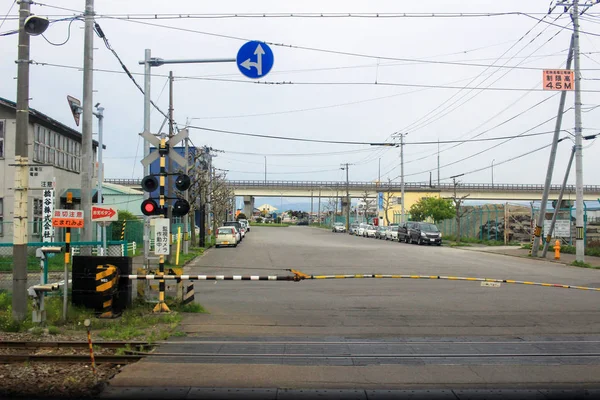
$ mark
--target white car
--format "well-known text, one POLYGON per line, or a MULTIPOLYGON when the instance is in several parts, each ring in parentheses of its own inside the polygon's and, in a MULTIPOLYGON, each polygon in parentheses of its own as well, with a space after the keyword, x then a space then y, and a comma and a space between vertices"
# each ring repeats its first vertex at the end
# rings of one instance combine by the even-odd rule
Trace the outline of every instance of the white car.
POLYGON ((246 219, 239 219, 238 221, 245 224, 245 227, 248 233, 250 230, 250 225, 248 220, 246 219))
POLYGON ((332 232, 337 233, 339 232, 342 233, 346 232, 346 228, 344 223, 340 222, 335 222, 337 223, 334 223, 332 228, 332 232))
POLYGON ((358 236, 366 236, 365 232, 369 225, 365 223, 361 223, 358 228, 357 233, 358 236))
POLYGON ((365 236, 374 238, 377 230, 375 226, 371 225, 367 225, 369 226, 365 229, 365 236))
POLYGON ((230 246, 237 247, 239 240, 238 241, 239 233, 234 226, 223 226, 218 228, 217 227, 216 241, 215 246, 218 248, 222 246, 230 246))

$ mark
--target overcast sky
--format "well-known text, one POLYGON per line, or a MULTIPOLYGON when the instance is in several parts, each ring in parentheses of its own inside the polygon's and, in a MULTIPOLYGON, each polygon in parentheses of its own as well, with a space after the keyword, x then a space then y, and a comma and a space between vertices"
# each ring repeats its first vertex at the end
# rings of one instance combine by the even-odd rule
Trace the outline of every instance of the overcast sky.
MULTIPOLYGON (((283 85, 260 85, 241 75, 235 63, 161 66, 152 70, 152 98, 164 112, 168 109, 167 77, 170 69, 177 78, 174 85, 174 115, 179 128, 187 124, 214 129, 287 137, 366 142, 391 142, 393 133, 406 132, 405 171, 407 182, 429 181, 429 170, 437 180, 437 145, 417 145, 413 142, 509 136, 553 131, 560 93, 541 90, 542 69, 564 67, 571 31, 548 23, 565 26, 571 19, 558 8, 541 22, 550 0, 466 1, 431 0, 426 2, 390 1, 230 1, 96 0, 98 22, 113 48, 132 72, 143 74, 144 49, 151 48, 153 56, 168 59, 203 58, 235 58, 238 49, 249 39, 270 42, 275 58, 274 68, 259 82, 287 83, 283 85), (350 17, 281 18, 202 18, 162 19, 161 14, 334 13, 354 14, 350 17), (478 17, 441 17, 443 13, 490 13, 519 11, 533 14, 478 17), (360 13, 429 13, 437 16, 358 18, 360 13), (158 20, 123 19, 123 14, 158 14, 158 20), (442 64, 438 61, 479 64, 475 66, 442 64), (491 65, 534 68, 522 69, 487 67, 491 65), (359 53, 370 57, 343 55, 334 52, 359 53), (415 61, 390 60, 386 58, 419 59, 415 61), (509 90, 478 90, 496 87, 509 90), (409 85, 432 85, 433 89, 409 85), (326 52, 296 47, 331 50, 326 52)), ((214 165, 227 171, 230 179, 264 179, 265 154, 269 180, 345 180, 340 164, 350 162, 350 180, 371 181, 377 179, 380 158, 382 179, 399 180, 399 148, 320 144, 246 137, 193 129, 189 135, 196 146, 206 145, 221 150, 214 165)), ((94 75, 94 101, 105 107, 106 178, 142 177, 142 143, 138 135, 143 129, 143 96, 125 74, 96 71, 94 75)), ((489 142, 441 145, 441 180, 517 157, 551 143, 551 134, 515 139, 467 160, 459 161, 502 142, 489 142)), ((77 69, 35 65, 31 66, 30 106, 76 129, 65 96, 82 97, 82 72, 77 69)), ((582 88, 593 92, 582 92, 584 135, 600 132, 599 109, 600 73, 600 36, 600 5, 588 11, 581 22, 581 43, 582 88)), ((70 39, 63 46, 52 46, 40 36, 31 38, 31 57, 35 62, 77 67, 83 66, 83 22, 72 23, 70 39)), ((543 183, 549 155, 548 148, 493 168, 495 183, 543 183)), ((0 97, 16 100, 17 35, 0 37, 0 97)), ((54 6, 83 11, 85 0, 46 0, 32 6, 33 14, 71 16, 75 13, 50 7, 54 6)), ((599 184, 598 144, 586 140, 584 154, 584 183, 599 184)), ((121 71, 119 62, 95 35, 95 69, 121 71)), ((560 144, 553 183, 561 183, 572 143, 567 140, 560 144)), ((69 22, 56 22, 45 32, 48 40, 60 44, 67 39, 69 22)), ((461 177, 464 182, 491 182, 490 168, 461 177)), ((565 115, 562 128, 573 133, 574 115, 572 108, 565 115)), ((152 130, 157 132, 164 119, 157 111, 152 111, 152 130)), ((13 0, 0 0, 0 15, 7 14, 13 0)), ((15 19, 4 21, 0 33, 17 28, 15 19)), ((567 94, 567 108, 573 107, 573 92, 567 94)), ((19 7, 16 3, 8 15, 16 18, 19 7)), ((134 77, 143 86, 143 75, 134 77)), ((575 182, 574 168, 569 182, 575 182)))

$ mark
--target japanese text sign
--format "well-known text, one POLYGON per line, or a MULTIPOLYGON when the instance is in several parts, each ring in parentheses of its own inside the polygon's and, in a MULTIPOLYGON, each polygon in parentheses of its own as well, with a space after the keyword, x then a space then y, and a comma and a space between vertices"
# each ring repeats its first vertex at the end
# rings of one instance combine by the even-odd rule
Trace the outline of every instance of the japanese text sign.
POLYGON ((570 91, 574 90, 574 74, 573 70, 567 70, 562 69, 558 70, 543 70, 543 90, 549 90, 570 91))
POLYGON ((52 216, 52 227, 75 228, 83 228, 84 224, 84 215, 82 210, 69 210, 59 209, 53 211, 52 216))

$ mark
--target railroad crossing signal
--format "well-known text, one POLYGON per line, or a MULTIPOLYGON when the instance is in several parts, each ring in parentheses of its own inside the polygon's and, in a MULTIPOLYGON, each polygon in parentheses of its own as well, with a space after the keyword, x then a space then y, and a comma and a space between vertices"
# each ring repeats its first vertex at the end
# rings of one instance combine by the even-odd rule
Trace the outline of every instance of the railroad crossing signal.
MULTIPOLYGON (((166 170, 166 161, 165 157, 168 156, 176 163, 185 168, 187 167, 187 160, 175 152, 170 151, 176 144, 187 137, 188 133, 187 129, 183 129, 177 134, 169 139, 159 139, 149 132, 145 132, 141 134, 145 139, 156 147, 159 151, 151 153, 141 161, 143 165, 147 166, 160 157, 160 173, 146 176, 142 179, 142 189, 146 192, 152 193, 158 189, 160 194, 158 198, 150 198, 142 202, 141 209, 142 213, 147 216, 158 215, 166 216, 166 200, 176 200, 172 208, 173 216, 184 216, 189 212, 190 206, 188 201, 177 197, 167 197, 164 190, 166 177, 168 175, 175 175, 166 170)), ((185 174, 178 174, 175 183, 175 187, 181 192, 188 190, 191 184, 189 176, 185 174)))

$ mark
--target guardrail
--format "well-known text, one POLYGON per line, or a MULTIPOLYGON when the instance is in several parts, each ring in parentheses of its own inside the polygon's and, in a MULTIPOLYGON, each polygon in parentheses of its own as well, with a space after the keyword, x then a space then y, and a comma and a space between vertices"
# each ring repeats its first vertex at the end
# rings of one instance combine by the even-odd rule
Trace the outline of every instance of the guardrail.
MULTIPOLYGON (((351 182, 347 183, 343 181, 275 181, 253 180, 229 180, 228 185, 234 188, 264 188, 309 189, 313 190, 334 189, 345 190, 347 187, 354 190, 358 189, 362 190, 381 191, 400 191, 401 185, 396 182, 389 183, 363 182, 351 182)), ((476 183, 461 183, 458 187, 460 191, 471 190, 494 192, 542 192, 545 186, 541 184, 498 184, 476 183)), ((431 184, 420 182, 405 182, 405 189, 432 190, 452 190, 455 186, 451 183, 431 184)), ((131 186, 140 184, 140 179, 106 179, 105 182, 131 186)), ((596 193, 600 194, 600 185, 584 185, 584 193, 596 193)), ((567 193, 575 193, 575 185, 567 185, 566 190, 567 193)), ((551 185, 551 191, 560 192, 561 185, 551 185)))

